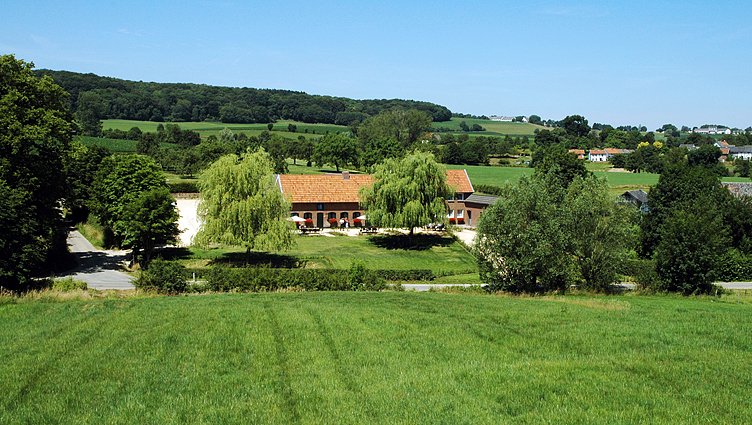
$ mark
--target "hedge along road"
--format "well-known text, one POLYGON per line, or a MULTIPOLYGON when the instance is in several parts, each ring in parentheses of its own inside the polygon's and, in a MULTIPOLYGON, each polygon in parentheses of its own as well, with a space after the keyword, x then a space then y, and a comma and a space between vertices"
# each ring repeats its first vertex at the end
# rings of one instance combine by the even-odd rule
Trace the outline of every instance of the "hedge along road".
POLYGON ((132 277, 120 270, 120 265, 125 259, 126 251, 115 251, 99 250, 95 247, 77 231, 73 230, 69 234, 67 241, 71 251, 77 258, 79 265, 75 268, 58 276, 65 277, 70 276, 78 280, 86 282, 89 288, 99 290, 114 289, 121 290, 136 289, 132 283, 132 277))

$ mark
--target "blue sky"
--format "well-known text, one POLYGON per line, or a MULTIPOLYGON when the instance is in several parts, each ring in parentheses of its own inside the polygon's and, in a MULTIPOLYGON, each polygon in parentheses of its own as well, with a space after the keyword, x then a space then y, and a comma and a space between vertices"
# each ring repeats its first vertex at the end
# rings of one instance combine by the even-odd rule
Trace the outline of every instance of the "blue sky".
POLYGON ((744 129, 752 124, 752 2, 643 1, 619 2, 571 1, 566 2, 400 1, 388 0, 366 4, 348 1, 311 2, 286 0, 258 2, 210 1, 197 2, 35 1, 4 0, 2 8, 4 17, 0 32, 0 54, 16 54, 16 58, 34 62, 37 68, 75 71, 132 80, 200 83, 225 86, 284 89, 359 99, 392 98, 422 100, 441 104, 456 112, 484 115, 538 115, 546 119, 559 119, 577 113, 594 122, 616 125, 646 125, 651 131, 665 123, 692 126, 716 123, 744 129))

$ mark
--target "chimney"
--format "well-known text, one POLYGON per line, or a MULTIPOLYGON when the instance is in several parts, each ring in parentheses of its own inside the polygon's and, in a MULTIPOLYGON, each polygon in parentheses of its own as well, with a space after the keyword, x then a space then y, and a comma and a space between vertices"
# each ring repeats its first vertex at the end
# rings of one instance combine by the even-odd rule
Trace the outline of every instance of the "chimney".
POLYGON ((350 175, 348 171, 344 171, 343 170, 342 175, 343 180, 350 180, 350 175))

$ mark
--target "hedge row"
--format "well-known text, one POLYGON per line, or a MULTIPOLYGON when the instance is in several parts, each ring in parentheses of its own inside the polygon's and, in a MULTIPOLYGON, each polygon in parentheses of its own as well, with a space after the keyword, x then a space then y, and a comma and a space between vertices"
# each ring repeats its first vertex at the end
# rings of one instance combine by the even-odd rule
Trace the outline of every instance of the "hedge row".
MULTIPOLYGON (((377 277, 390 281, 432 281, 435 277, 431 269, 399 270, 381 269, 374 271, 377 277)), ((196 280, 205 280, 212 269, 202 268, 187 268, 186 271, 188 280, 193 280, 194 276, 196 280)), ((319 270, 331 270, 335 273, 347 272, 346 270, 324 269, 316 269, 319 270)), ((304 269, 293 269, 296 270, 306 270, 304 269)))
POLYGON ((196 182, 171 182, 167 184, 171 193, 199 193, 199 191, 196 182))
POLYGON ((352 271, 335 269, 287 269, 214 267, 206 274, 206 285, 209 290, 218 292, 237 291, 272 291, 284 288, 298 288, 310 291, 380 290, 386 288, 385 280, 379 279, 373 271, 359 270, 359 276, 353 276, 352 271))
POLYGON ((483 184, 474 184, 473 186, 476 192, 498 196, 502 196, 503 188, 498 186, 483 184))

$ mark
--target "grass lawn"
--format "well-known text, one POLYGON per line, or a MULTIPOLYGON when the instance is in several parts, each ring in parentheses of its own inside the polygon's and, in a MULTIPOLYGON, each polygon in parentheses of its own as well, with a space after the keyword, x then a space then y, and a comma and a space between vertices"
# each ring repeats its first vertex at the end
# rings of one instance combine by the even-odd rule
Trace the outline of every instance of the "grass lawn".
POLYGON ((752 327, 750 305, 690 298, 624 296, 620 297, 589 297, 585 296, 514 298, 494 296, 388 293, 291 293, 239 294, 73 301, 57 303, 33 302, 0 305, 0 423, 105 423, 414 424, 459 423, 476 424, 525 423, 752 423, 752 327))
MULTIPOLYGON (((477 272, 476 260, 460 245, 451 238, 431 235, 415 235, 414 245, 410 245, 406 236, 390 236, 376 235, 354 237, 344 236, 331 237, 319 236, 296 236, 296 245, 292 250, 275 254, 263 253, 254 254, 252 261, 258 264, 270 264, 277 267, 293 267, 297 265, 316 268, 348 269, 354 260, 363 260, 369 269, 392 269, 396 270, 429 269, 436 275, 447 275, 471 273, 477 272)), ((193 247, 179 250, 177 256, 185 265, 192 267, 206 267, 213 263, 229 262, 245 263, 245 250, 241 248, 219 248, 205 249, 193 247)))

